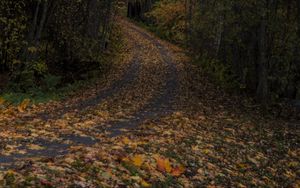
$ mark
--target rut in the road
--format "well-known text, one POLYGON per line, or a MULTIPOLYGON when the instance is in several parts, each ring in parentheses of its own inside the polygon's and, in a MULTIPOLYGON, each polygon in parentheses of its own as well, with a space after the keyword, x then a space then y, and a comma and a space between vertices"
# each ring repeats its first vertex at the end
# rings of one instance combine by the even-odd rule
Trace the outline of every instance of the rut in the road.
MULTIPOLYGON (((131 118, 126 121, 114 121, 107 123, 112 126, 106 129, 106 130, 110 132, 112 137, 122 134, 124 129, 131 130, 136 129, 139 124, 146 120, 157 119, 161 117, 161 116, 165 116, 173 112, 173 107, 172 105, 175 98, 178 87, 178 83, 177 70, 176 66, 171 57, 168 51, 164 46, 160 44, 158 40, 148 34, 141 31, 134 26, 130 26, 130 28, 141 35, 146 39, 152 42, 159 50, 159 52, 165 64, 167 64, 167 78, 165 86, 163 88, 161 93, 153 98, 152 100, 139 111, 134 114, 132 119, 131 118)), ((103 125, 100 126, 103 127, 103 125)))
MULTIPOLYGON (((135 33, 151 43, 157 48, 162 59, 167 68, 166 73, 166 80, 158 94, 157 94, 152 98, 139 110, 133 114, 130 118, 125 121, 111 121, 95 127, 94 131, 103 132, 103 127, 110 127, 104 129, 110 132, 110 136, 114 137, 123 134, 121 130, 126 129, 132 130, 138 127, 143 121, 158 118, 162 116, 167 115, 173 111, 173 101, 175 97, 178 86, 177 69, 167 48, 162 45, 156 38, 140 30, 134 26, 130 26, 130 29, 135 33)), ((73 134, 59 134, 59 136, 62 141, 51 141, 41 138, 30 141, 28 141, 46 148, 38 151, 28 149, 26 154, 18 154, 10 156, 0 156, 0 164, 6 163, 2 168, 9 168, 14 167, 14 163, 17 161, 32 158, 51 158, 60 156, 68 153, 68 148, 73 145, 78 145, 91 146, 100 141, 91 137, 80 136, 73 134), (67 143, 63 141, 72 141, 67 143)), ((73 106, 57 109, 56 114, 42 113, 36 114, 36 116, 31 118, 35 118, 37 117, 45 121, 60 119, 65 114, 76 110, 81 110, 98 105, 102 100, 118 93, 129 85, 135 80, 141 67, 140 64, 143 60, 139 58, 138 53, 135 53, 132 61, 130 67, 124 75, 122 79, 116 82, 109 88, 101 92, 94 98, 85 101, 81 101, 77 104, 73 106)), ((137 42, 136 44, 136 51, 141 47, 137 42)), ((20 145, 19 150, 26 149, 21 146, 20 145)), ((26 121, 30 121, 29 117, 26 121)), ((28 142, 25 139, 24 142, 28 142)))
MULTIPOLYGON (((28 117, 22 118, 23 124, 31 121, 34 119, 40 119, 45 122, 51 120, 51 121, 61 119, 66 114, 72 112, 79 112, 97 105, 107 98, 116 95, 132 83, 133 83, 137 76, 141 67, 139 55, 138 51, 141 47, 137 42, 134 50, 134 54, 129 66, 122 78, 113 83, 110 87, 98 93, 96 96, 85 101, 80 101, 70 106, 65 106, 49 111, 38 113, 28 117)), ((13 162, 24 159, 29 159, 33 157, 55 157, 67 154, 68 152, 68 148, 73 145, 72 142, 76 145, 80 144, 81 145, 91 146, 98 142, 99 140, 87 136, 83 136, 72 134, 60 134, 57 129, 61 141, 50 141, 46 139, 41 138, 33 140, 29 140, 23 139, 17 142, 21 145, 27 143, 35 144, 41 146, 46 149, 39 150, 37 151, 28 149, 26 154, 15 154, 12 156, 1 156, 0 159, 1 168, 8 168, 14 166, 13 162), (68 141, 68 144, 64 143, 64 141, 68 141)), ((21 150, 26 149, 22 145, 16 149, 21 150)), ((128 36, 133 42, 135 39, 128 36)), ((13 141, 6 143, 9 144, 13 144, 13 141)))
MULTIPOLYGON (((137 52, 139 48, 141 48, 138 43, 137 44, 134 51, 135 52, 128 68, 124 74, 119 80, 115 81, 112 85, 105 89, 97 92, 96 96, 88 99, 86 100, 81 100, 76 103, 69 106, 65 106, 57 108, 55 108, 55 111, 49 111, 38 113, 34 115, 27 117, 24 118, 24 121, 31 121, 34 119, 40 119, 44 121, 61 119, 66 114, 72 112, 78 111, 82 111, 88 108, 94 107, 100 103, 107 98, 118 93, 123 89, 124 89, 133 82, 137 77, 140 67, 140 61, 139 56, 137 52)), ((135 39, 129 36, 128 36, 130 40, 134 40, 135 39)))

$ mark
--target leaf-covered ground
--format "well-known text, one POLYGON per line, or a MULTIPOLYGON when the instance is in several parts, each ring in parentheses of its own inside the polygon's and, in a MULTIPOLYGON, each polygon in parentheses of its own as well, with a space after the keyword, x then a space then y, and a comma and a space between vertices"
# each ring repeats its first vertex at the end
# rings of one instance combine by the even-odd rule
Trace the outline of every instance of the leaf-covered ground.
POLYGON ((116 68, 103 80, 67 100, 32 106, 26 101, 18 107, 5 108, 5 101, 0 101, 0 186, 13 187, 299 187, 300 164, 299 131, 299 122, 264 117, 253 107, 252 102, 240 97, 227 94, 213 85, 197 67, 190 64, 181 49, 160 40, 143 30, 126 21, 120 21, 123 29, 126 45, 116 68))

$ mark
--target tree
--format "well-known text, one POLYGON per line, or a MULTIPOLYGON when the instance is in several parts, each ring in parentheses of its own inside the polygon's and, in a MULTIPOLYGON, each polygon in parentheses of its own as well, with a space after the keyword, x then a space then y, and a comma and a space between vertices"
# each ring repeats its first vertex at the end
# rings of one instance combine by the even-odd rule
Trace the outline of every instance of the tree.
POLYGON ((0 27, 3 32, 0 33, 0 66, 3 71, 9 73, 11 82, 18 84, 23 91, 31 87, 35 87, 45 75, 57 70, 61 70, 66 71, 62 75, 71 77, 84 67, 83 71, 88 67, 92 69, 99 66, 102 60, 102 51, 104 53, 112 22, 111 17, 113 11, 114 1, 108 0, 90 0, 86 1, 66 0, 18 0, 12 1, 4 0, 0 2, 0 27), (87 62, 89 66, 81 66, 87 62), (27 84, 23 85, 25 79, 27 84))
POLYGON ((217 82, 226 87, 251 93, 261 102, 266 103, 271 99, 277 99, 286 97, 292 99, 299 98, 300 88, 300 65, 299 61, 300 37, 300 1, 296 0, 290 0, 286 1, 280 0, 250 0, 246 1, 240 0, 231 0, 213 1, 201 0, 197 1, 191 0, 160 0, 155 3, 152 10, 147 14, 152 18, 150 23, 154 23, 159 33, 167 39, 187 45, 191 54, 201 65, 206 72, 214 77, 217 82), (175 12, 176 4, 185 9, 175 12), (181 27, 183 17, 184 24, 184 29, 177 29, 181 27), (187 36, 179 38, 176 36, 187 36))

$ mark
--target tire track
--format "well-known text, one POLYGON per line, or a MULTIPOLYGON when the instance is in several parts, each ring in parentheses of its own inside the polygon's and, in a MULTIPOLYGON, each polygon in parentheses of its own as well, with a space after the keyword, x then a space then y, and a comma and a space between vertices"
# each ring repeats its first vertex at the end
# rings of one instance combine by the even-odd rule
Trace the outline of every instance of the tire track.
MULTIPOLYGON (((130 29, 139 34, 152 43, 157 47, 162 58, 164 63, 167 65, 167 70, 166 77, 167 79, 161 93, 153 98, 151 101, 140 110, 132 115, 134 117, 126 120, 128 121, 112 121, 106 124, 111 126, 105 130, 111 133, 110 136, 114 137, 118 136, 122 134, 124 129, 131 130, 135 129, 142 123, 146 120, 158 119, 159 118, 167 115, 173 112, 174 110, 172 106, 174 100, 179 86, 178 77, 177 75, 178 73, 176 66, 171 57, 167 48, 162 45, 157 39, 146 33, 141 31, 134 26, 128 25, 130 29)), ((102 125, 96 127, 96 129, 102 128, 104 126, 102 125)))
POLYGON ((110 97, 115 94, 120 92, 120 91, 134 81, 134 80, 137 76, 140 68, 139 60, 137 56, 133 56, 132 62, 130 66, 120 80, 119 80, 115 82, 108 88, 104 90, 99 92, 96 96, 87 100, 83 100, 79 101, 74 105, 61 107, 54 110, 56 111, 52 112, 47 112, 37 113, 36 115, 27 117, 25 119, 26 122, 31 121, 36 118, 40 119, 44 121, 53 120, 57 120, 63 118, 64 115, 68 113, 80 110, 81 111, 85 110, 85 109, 93 107, 97 105, 107 98, 110 97))
MULTIPOLYGON (((23 139, 16 141, 18 142, 12 141, 5 143, 8 144, 14 144, 21 145, 15 149, 19 151, 26 150, 27 152, 23 154, 17 154, 17 153, 7 156, 0 156, 0 170, 16 167, 15 164, 18 161, 33 158, 49 158, 58 157, 67 154, 70 147, 78 145, 91 146, 100 141, 92 137, 87 136, 83 136, 72 134, 63 134, 59 133, 59 130, 54 130, 58 132, 58 136, 59 140, 55 141, 50 141, 46 139, 40 138, 32 140, 30 139, 23 139), (28 144, 40 145, 44 149, 38 150, 32 150, 25 147, 28 144)), ((110 87, 103 91, 102 91, 95 97, 85 101, 81 101, 75 105, 68 107, 64 107, 56 109, 57 112, 54 115, 49 112, 45 112, 39 113, 33 116, 28 117, 24 120, 26 124, 36 118, 39 118, 46 122, 50 120, 57 120, 61 119, 64 114, 78 110, 82 111, 88 108, 94 107, 100 103, 104 100, 108 98, 116 95, 128 86, 133 83, 138 76, 141 67, 140 60, 138 52, 139 52, 140 45, 136 45, 133 50, 134 54, 129 67, 126 72, 121 79, 113 83, 110 87)), ((135 41, 135 39, 128 36, 130 40, 135 41)), ((139 44, 136 41, 135 44, 139 44)))
MULTIPOLYGON (((166 79, 159 94, 155 95, 152 99, 130 118, 126 121, 112 121, 104 124, 107 125, 111 125, 111 127, 105 129, 111 133, 109 136, 114 137, 123 133, 120 129, 128 129, 132 130, 136 128, 146 120, 156 119, 169 114, 174 110, 172 106, 179 85, 177 73, 178 74, 176 66, 172 59, 168 49, 160 43, 157 39, 133 26, 129 25, 128 27, 134 32, 150 42, 156 46, 163 61, 167 68, 166 73, 166 79)), ((80 136, 73 134, 58 134, 60 139, 57 141, 50 141, 46 139, 40 138, 33 140, 22 140, 17 150, 25 150, 28 152, 24 154, 15 154, 8 156, 0 156, 0 170, 16 167, 16 162, 27 159, 34 158, 52 158, 62 156, 69 153, 69 148, 76 145, 91 146, 102 141, 88 136, 80 136), (45 149, 40 150, 32 150, 25 147, 26 143, 39 145, 45 149), (71 144, 67 142, 65 141, 71 141, 71 144)), ((64 114, 78 109, 82 110, 97 105, 106 98, 113 96, 127 86, 134 82, 138 74, 141 67, 138 52, 142 45, 137 42, 135 42, 136 48, 133 49, 135 52, 133 60, 129 69, 122 79, 114 83, 111 87, 99 94, 96 97, 86 101, 82 101, 74 106, 56 110, 60 111, 54 115, 43 113, 37 115, 45 121, 60 119, 64 114)), ((95 126, 95 132, 103 132, 103 125, 95 126)))

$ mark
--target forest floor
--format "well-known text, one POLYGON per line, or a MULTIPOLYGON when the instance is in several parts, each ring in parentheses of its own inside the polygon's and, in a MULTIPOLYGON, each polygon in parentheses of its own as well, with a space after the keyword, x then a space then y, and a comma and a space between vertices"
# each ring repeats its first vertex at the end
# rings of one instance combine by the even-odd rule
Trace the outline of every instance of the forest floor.
POLYGON ((105 79, 72 97, 64 101, 59 101, 25 107, 27 105, 0 110, 0 186, 17 187, 212 187, 300 187, 300 144, 299 122, 263 117, 259 112, 252 107, 252 102, 237 96, 230 95, 218 88, 195 66, 190 64, 182 49, 160 40, 146 31, 123 19, 121 23, 124 32, 126 47, 123 52, 118 68, 113 70, 105 79))

